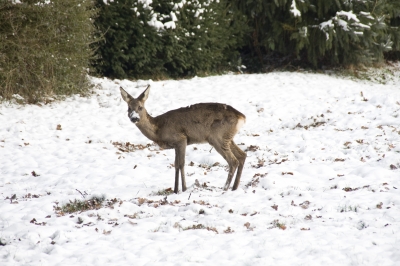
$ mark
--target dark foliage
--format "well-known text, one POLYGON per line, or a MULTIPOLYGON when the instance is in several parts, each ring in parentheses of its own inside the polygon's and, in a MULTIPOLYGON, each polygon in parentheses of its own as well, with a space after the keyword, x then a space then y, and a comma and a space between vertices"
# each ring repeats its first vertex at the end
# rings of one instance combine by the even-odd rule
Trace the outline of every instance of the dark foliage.
POLYGON ((15 93, 23 97, 23 102, 34 103, 45 99, 56 94, 84 93, 88 90, 87 71, 89 60, 93 54, 89 44, 94 41, 93 37, 94 27, 91 19, 96 13, 91 0, 53 0, 47 4, 45 0, 24 0, 16 4, 8 0, 1 0, 0 5, 0 96, 9 100, 15 93))
POLYGON ((247 43, 242 51, 247 63, 257 70, 264 69, 270 64, 280 66, 292 64, 296 65, 318 67, 325 65, 339 65, 362 64, 368 65, 373 63, 382 61, 385 53, 392 51, 399 52, 400 44, 398 23, 400 10, 399 1, 395 0, 361 0, 357 1, 337 0, 233 0, 234 4, 240 13, 246 16, 248 25, 252 29, 246 37, 247 43))
POLYGON ((115 78, 148 78, 179 77, 211 73, 235 67, 240 63, 237 49, 242 41, 244 28, 243 19, 232 12, 229 2, 224 0, 219 1, 197 0, 182 3, 178 0, 165 1, 161 0, 153 0, 151 6, 146 6, 143 1, 133 0, 117 0, 106 3, 102 0, 97 0, 97 6, 100 11, 99 16, 95 23, 104 39, 97 51, 98 59, 92 63, 102 75, 115 78))

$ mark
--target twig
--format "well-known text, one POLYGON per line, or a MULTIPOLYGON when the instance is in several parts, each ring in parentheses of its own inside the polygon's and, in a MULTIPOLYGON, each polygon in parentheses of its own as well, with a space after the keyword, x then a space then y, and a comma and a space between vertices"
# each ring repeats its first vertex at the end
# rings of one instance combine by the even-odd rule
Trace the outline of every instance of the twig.
POLYGON ((375 9, 377 5, 378 0, 376 0, 372 11, 371 10, 371 14, 374 14, 375 9))
POLYGON ((77 191, 81 194, 84 199, 85 197, 85 196, 82 192, 77 189, 75 190, 77 191))
POLYGON ((191 194, 191 192, 188 198, 188 200, 190 200, 191 194))

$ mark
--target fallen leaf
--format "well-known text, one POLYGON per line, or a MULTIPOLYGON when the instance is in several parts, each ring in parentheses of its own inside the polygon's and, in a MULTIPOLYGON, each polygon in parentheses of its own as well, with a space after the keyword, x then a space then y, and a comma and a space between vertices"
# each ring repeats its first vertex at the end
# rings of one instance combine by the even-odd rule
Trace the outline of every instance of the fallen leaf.
POLYGON ((306 215, 304 219, 307 220, 312 220, 312 216, 311 215, 307 215, 307 217, 306 215))
POLYGON ((301 206, 300 207, 304 209, 307 209, 309 207, 310 203, 309 201, 305 201, 299 205, 301 206))
POLYGON ((34 171, 31 172, 32 176, 36 177, 41 175, 38 174, 34 171))

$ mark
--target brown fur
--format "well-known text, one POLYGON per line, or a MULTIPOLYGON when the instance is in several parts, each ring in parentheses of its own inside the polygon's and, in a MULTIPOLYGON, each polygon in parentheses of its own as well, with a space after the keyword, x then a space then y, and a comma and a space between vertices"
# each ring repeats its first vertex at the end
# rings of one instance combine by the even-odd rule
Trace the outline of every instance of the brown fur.
POLYGON ((223 190, 228 190, 234 173, 237 169, 234 185, 232 190, 236 190, 239 184, 241 175, 246 157, 246 153, 241 150, 233 141, 233 138, 245 121, 245 115, 228 105, 217 103, 201 103, 178 109, 169 111, 156 117, 151 117, 143 106, 149 94, 149 85, 146 90, 136 99, 120 87, 122 98, 129 104, 128 115, 143 134, 148 138, 158 144, 161 148, 168 149, 175 149, 175 183, 174 192, 177 193, 179 184, 179 172, 181 173, 182 187, 182 191, 186 190, 185 174, 184 170, 186 146, 197 143, 208 143, 216 149, 228 163, 229 167, 229 174, 223 190))

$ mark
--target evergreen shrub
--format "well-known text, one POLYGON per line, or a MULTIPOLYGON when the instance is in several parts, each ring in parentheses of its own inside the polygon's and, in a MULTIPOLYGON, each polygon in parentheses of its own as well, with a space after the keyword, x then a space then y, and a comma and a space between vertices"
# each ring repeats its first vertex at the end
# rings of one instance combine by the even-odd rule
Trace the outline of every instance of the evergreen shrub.
POLYGON ((100 11, 95 23, 103 39, 97 51, 97 59, 92 62, 100 74, 114 78, 154 78, 191 76, 201 74, 208 74, 237 67, 240 63, 237 49, 243 40, 244 26, 243 16, 238 16, 233 12, 228 0, 191 0, 186 1, 178 0, 165 1, 161 0, 117 0, 111 1, 97 0, 97 6, 100 11))
POLYGON ((384 12, 386 15, 388 21, 389 29, 391 35, 393 39, 393 46, 391 51, 385 52, 385 58, 389 60, 397 61, 400 60, 400 1, 391 1, 390 5, 385 6, 386 10, 384 12))
POLYGON ((359 0, 355 1, 341 0, 233 0, 232 2, 240 13, 246 16, 248 25, 251 29, 249 33, 245 38, 247 42, 243 50, 252 63, 262 69, 264 64, 297 64, 318 67, 325 65, 340 65, 363 64, 367 65, 382 61, 386 52, 400 50, 399 27, 393 22, 399 18, 400 9, 398 0, 359 0))
POLYGON ((9 99, 18 93, 20 101, 34 103, 57 94, 67 95, 74 93, 85 93, 89 87, 87 76, 89 60, 94 54, 90 45, 94 40, 94 27, 92 18, 96 15, 93 0, 22 0, 18 1, 12 0, 0 0, 0 98, 9 99))

